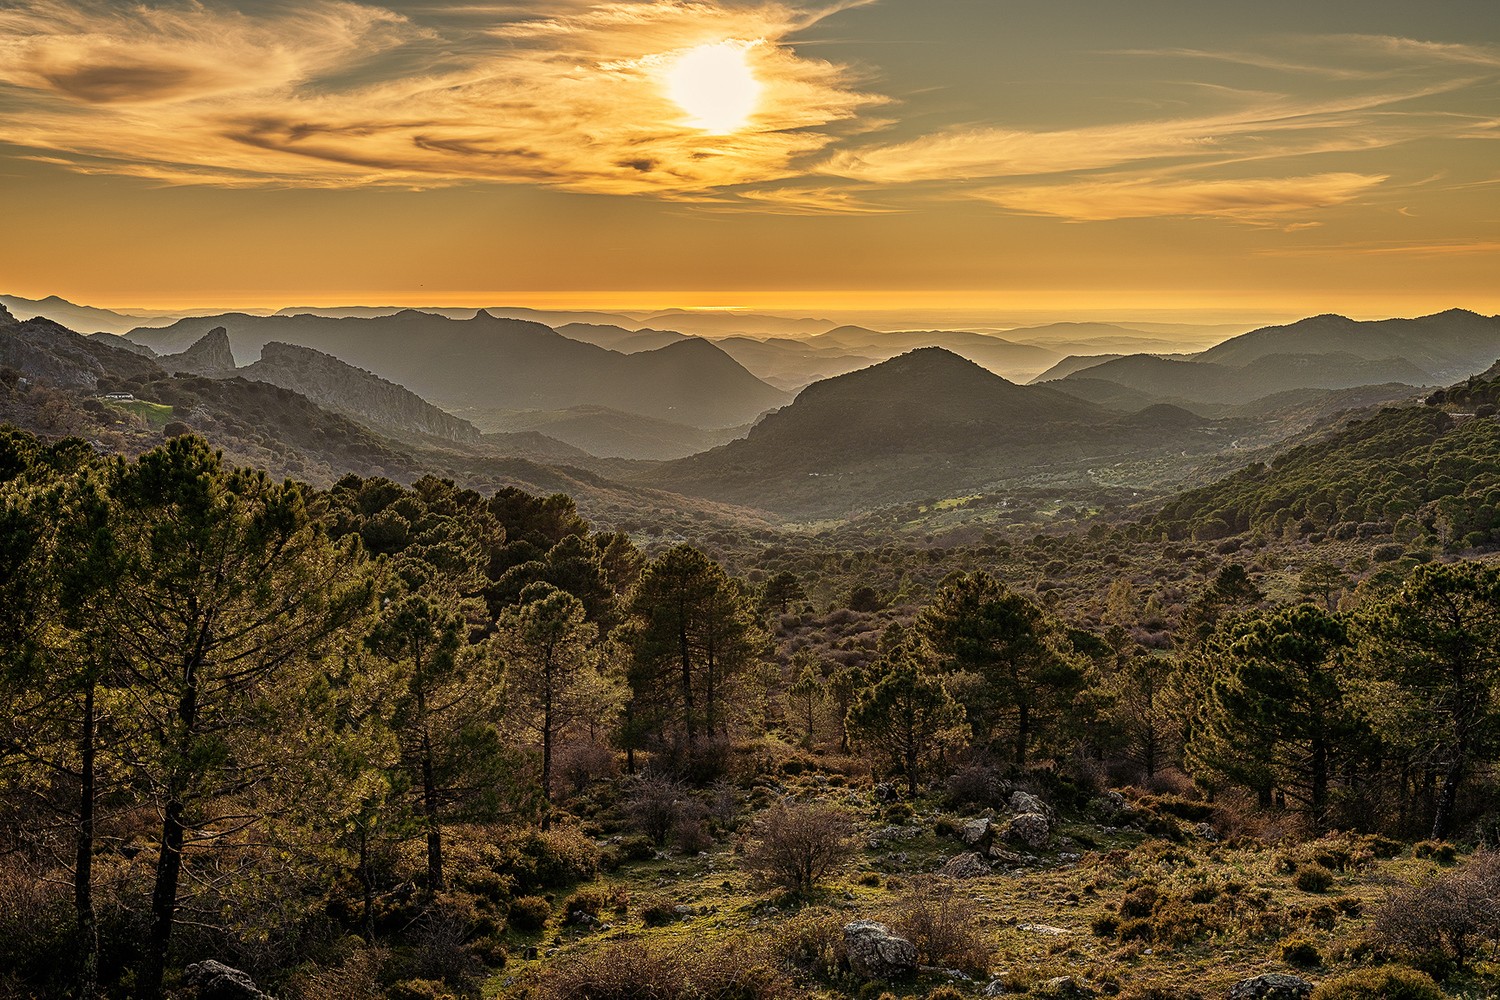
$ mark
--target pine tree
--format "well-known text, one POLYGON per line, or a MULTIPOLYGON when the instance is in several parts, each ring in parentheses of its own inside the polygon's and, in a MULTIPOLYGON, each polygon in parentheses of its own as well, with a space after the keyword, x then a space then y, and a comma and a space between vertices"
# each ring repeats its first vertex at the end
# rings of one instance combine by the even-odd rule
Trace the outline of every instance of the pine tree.
POLYGON ((927 765, 949 745, 959 742, 965 719, 963 707, 949 695, 941 679, 925 669, 922 654, 908 644, 882 659, 871 672, 881 679, 861 692, 849 713, 849 725, 856 743, 884 757, 893 771, 904 775, 909 795, 915 795, 927 765))

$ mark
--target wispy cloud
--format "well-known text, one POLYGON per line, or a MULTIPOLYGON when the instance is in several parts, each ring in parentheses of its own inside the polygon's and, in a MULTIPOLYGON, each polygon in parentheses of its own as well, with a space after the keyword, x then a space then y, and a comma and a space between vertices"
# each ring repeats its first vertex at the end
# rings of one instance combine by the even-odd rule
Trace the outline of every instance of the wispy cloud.
POLYGON ((1486 240, 1444 241, 1408 243, 1351 243, 1321 246, 1268 248, 1257 251, 1257 255, 1283 257, 1323 257, 1334 255, 1385 257, 1391 256, 1434 257, 1500 255, 1500 241, 1486 240))
POLYGON ((440 14, 465 21, 464 29, 445 35, 441 19, 420 24, 396 11, 332 0, 233 7, 200 3, 174 7, 27 0, 0 15, 0 81, 11 86, 6 138, 84 172, 126 173, 170 183, 435 186, 476 181, 530 183, 605 193, 669 193, 768 183, 795 174, 795 161, 825 148, 881 97, 860 91, 847 67, 799 55, 785 43, 791 35, 848 4, 746 4, 725 0, 643 0, 549 5, 547 16, 535 16, 536 5, 448 5, 440 14), (677 51, 724 38, 743 41, 763 86, 760 104, 748 127, 729 136, 709 136, 692 127, 661 86, 662 68, 677 51), (382 74, 376 55, 401 71, 382 74), (441 67, 413 73, 411 61, 441 67))
POLYGON ((1290 215, 1347 203, 1387 180, 1386 176, 1349 173, 1331 173, 1298 177, 1203 180, 1130 179, 1126 180, 1081 180, 1072 183, 989 189, 978 192, 978 197, 1018 212, 1061 217, 1076 221, 1096 221, 1173 216, 1222 218, 1244 223, 1265 224, 1290 215))

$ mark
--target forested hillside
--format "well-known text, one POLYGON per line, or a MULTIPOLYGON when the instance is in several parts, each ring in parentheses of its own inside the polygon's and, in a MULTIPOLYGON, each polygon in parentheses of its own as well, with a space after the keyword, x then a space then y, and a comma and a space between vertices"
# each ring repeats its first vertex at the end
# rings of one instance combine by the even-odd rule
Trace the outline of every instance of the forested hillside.
MULTIPOLYGON (((1 824, 13 849, 0 858, 0 987, 15 995, 211 996, 218 981, 250 982, 279 997, 724 997, 865 996, 885 989, 949 1000, 969 993, 1191 998, 1278 987, 1325 997, 1487 995, 1500 984, 1489 957, 1500 868, 1482 846, 1494 835, 1500 672, 1500 567, 1443 555, 1442 538, 1415 533, 1397 561, 1369 557, 1381 542, 1254 530, 1211 543, 1150 541, 1132 526, 942 547, 887 539, 879 553, 741 535, 648 546, 587 524, 568 497, 349 475, 320 490, 234 467, 189 435, 127 460, 9 430, 0 439, 1 824)), ((1357 424, 1372 463, 1458 433, 1437 406, 1357 424)), ((1297 497, 1264 502, 1269 517, 1300 516, 1297 497)), ((1316 448, 1284 464, 1310 470, 1316 448)))

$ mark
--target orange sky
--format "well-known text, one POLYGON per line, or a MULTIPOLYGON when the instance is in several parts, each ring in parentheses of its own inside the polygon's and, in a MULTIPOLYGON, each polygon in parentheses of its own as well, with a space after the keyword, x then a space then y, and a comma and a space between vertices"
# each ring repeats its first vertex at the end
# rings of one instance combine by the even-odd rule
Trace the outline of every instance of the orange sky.
POLYGON ((1326 10, 1284 0, 1232 7, 1177 0, 1040 4, 958 0, 820 2, 709 0, 298 2, 18 2, 0 9, 0 182, 6 237, 0 244, 0 291, 118 307, 177 308, 371 303, 610 308, 725 305, 831 314, 877 310, 993 311, 998 318, 1272 319, 1328 311, 1364 316, 1426 313, 1456 306, 1500 313, 1500 8, 1488 0, 1424 5, 1378 0, 1326 10))

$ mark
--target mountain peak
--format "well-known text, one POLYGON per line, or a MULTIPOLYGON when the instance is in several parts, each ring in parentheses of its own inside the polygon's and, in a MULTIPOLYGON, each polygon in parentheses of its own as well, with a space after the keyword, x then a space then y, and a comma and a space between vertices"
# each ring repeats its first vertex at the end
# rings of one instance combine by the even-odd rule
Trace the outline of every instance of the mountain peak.
POLYGON ((227 330, 223 325, 214 328, 181 353, 164 357, 160 361, 163 367, 174 373, 202 375, 213 377, 233 373, 235 363, 227 330))

